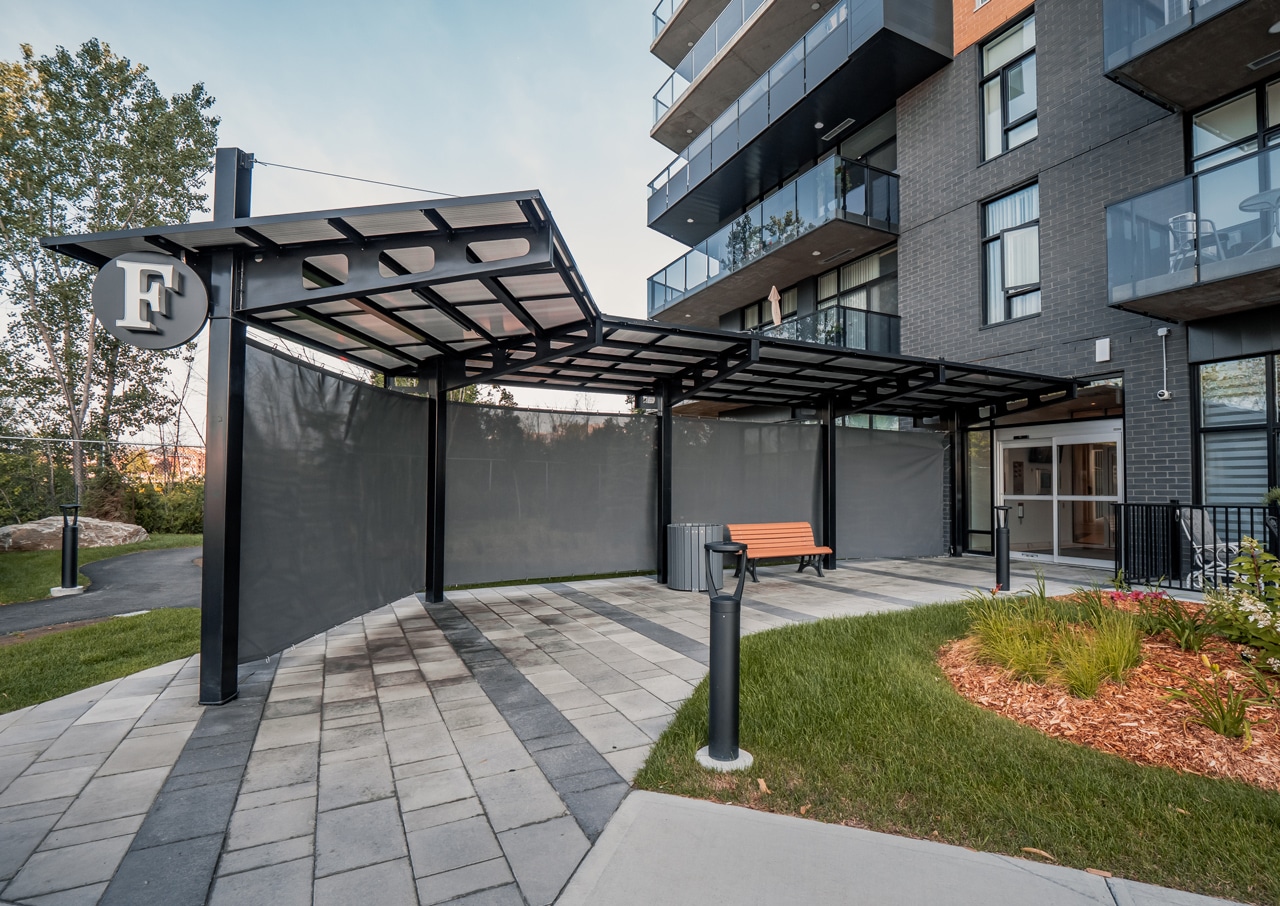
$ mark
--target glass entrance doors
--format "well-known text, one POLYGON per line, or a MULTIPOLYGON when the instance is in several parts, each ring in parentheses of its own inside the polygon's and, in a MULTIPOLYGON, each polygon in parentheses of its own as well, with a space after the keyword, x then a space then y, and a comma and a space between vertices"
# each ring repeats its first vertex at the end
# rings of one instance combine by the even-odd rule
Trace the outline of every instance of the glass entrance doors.
POLYGON ((1122 436, 1118 427, 1107 428, 1097 422, 1086 426, 1065 425, 1040 428, 1046 436, 1034 437, 1027 427, 997 431, 999 503, 1009 506, 1010 549, 1013 557, 1094 564, 1114 561, 1115 503, 1120 502, 1122 436))

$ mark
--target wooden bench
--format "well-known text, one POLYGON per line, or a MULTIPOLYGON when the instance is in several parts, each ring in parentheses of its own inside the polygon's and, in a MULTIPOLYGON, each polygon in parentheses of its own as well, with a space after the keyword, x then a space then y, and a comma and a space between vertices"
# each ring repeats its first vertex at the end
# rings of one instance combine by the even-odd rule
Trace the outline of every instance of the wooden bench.
POLYGON ((747 569, 753 580, 757 582, 756 563, 761 559, 800 557, 798 573, 811 565, 819 576, 823 576, 820 557, 834 552, 830 547, 815 545, 811 524, 804 522, 790 523, 736 524, 727 525, 731 540, 747 544, 747 569))

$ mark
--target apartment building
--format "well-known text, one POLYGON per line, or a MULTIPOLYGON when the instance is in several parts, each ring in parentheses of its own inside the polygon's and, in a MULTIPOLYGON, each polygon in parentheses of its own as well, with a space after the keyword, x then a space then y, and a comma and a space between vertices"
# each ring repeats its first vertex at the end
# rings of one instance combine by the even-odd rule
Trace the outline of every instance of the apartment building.
POLYGON ((1117 502, 1257 503, 1280 479, 1280 6, 1272 0, 748 0, 665 0, 654 10, 652 50, 673 72, 654 96, 653 138, 672 150, 675 160, 649 183, 648 224, 691 248, 648 281, 651 319, 1076 377, 1085 383, 1078 395, 1021 412, 992 411, 985 423, 935 427, 954 430, 951 537, 956 553, 991 550, 993 505, 1007 505, 1015 557, 1084 564, 1113 562, 1117 502))

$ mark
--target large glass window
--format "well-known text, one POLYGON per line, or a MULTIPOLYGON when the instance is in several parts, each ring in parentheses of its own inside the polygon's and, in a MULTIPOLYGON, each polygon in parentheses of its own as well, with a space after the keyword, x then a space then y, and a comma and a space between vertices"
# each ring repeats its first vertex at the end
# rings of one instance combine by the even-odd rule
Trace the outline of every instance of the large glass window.
POLYGON ((886 251, 874 253, 819 276, 817 302, 819 310, 838 306, 894 315, 898 314, 897 283, 897 248, 886 251))
POLYGON ((1280 136, 1280 130, 1268 131, 1280 125, 1280 80, 1251 89, 1244 93, 1193 115, 1191 119, 1191 144, 1190 153, 1193 169, 1197 171, 1206 170, 1259 150, 1262 145, 1274 145, 1280 136))
POLYGON ((1041 311, 1039 253, 1039 207, 1038 184, 1034 184, 984 205, 984 322, 990 324, 1035 314, 1041 311))
POLYGON ((1275 382, 1268 380, 1268 373, 1278 367, 1273 357, 1255 357, 1202 365, 1198 370, 1199 410, 1199 451, 1203 503, 1209 504, 1259 504, 1269 485, 1269 461, 1275 457, 1268 450, 1275 447, 1276 421, 1275 382))
POLYGON ((983 132, 983 160, 991 159, 1036 137, 1038 133, 1035 40, 1035 17, 1031 16, 1009 29, 983 47, 981 97, 983 132))

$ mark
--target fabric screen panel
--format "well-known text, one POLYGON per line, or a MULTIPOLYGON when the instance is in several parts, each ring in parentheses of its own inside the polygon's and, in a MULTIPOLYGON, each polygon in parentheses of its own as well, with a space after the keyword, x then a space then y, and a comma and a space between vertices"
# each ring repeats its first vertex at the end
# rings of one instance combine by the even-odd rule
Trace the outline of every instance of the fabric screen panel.
POLYGON ((426 447, 429 401, 338 377, 251 344, 246 354, 239 655, 241 663, 265 657, 345 621, 423 588, 426 541, 426 447))
POLYGON ((820 428, 816 425, 790 424, 765 424, 673 417, 672 520, 676 523, 710 523, 809 522, 818 537, 821 533, 820 484, 820 428))
POLYGON ((607 415, 450 404, 445 506, 446 585, 646 570, 655 568, 656 506, 656 418, 645 415, 607 415))
POLYGON ((837 555, 842 558, 937 556, 946 553, 943 536, 945 435, 925 432, 878 431, 838 427, 836 438, 838 488, 837 507, 837 555))

